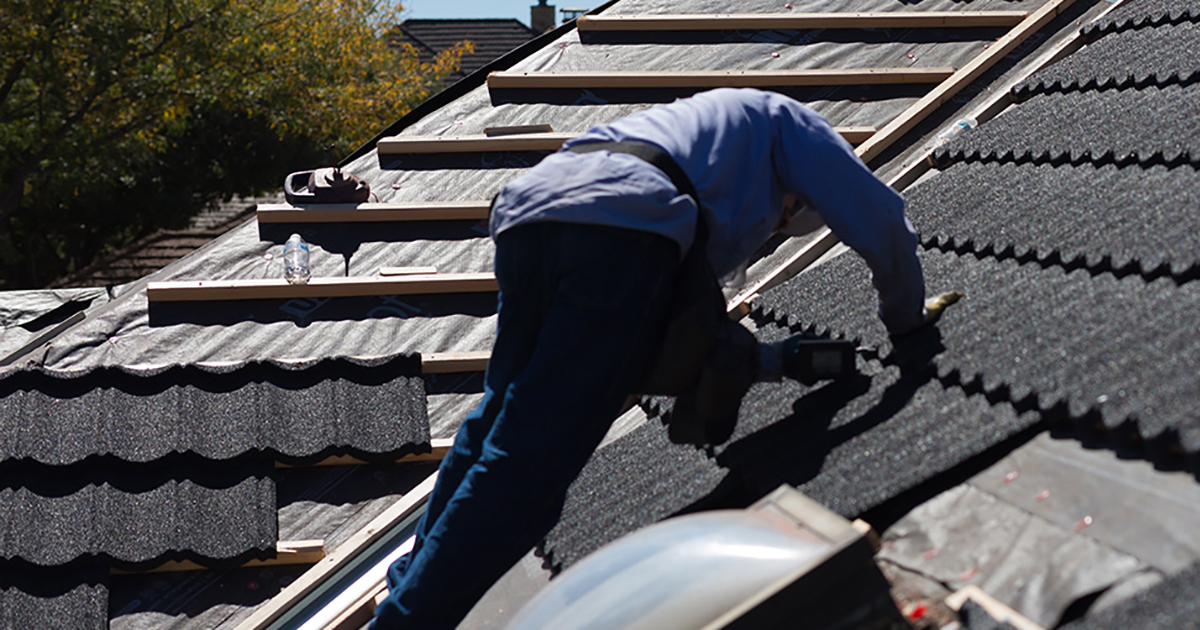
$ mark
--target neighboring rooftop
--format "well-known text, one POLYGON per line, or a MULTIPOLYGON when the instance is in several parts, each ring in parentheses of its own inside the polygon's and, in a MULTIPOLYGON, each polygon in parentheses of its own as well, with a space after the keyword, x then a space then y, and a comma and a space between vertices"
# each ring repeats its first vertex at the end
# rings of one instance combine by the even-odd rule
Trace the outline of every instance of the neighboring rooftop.
POLYGON ((459 79, 478 70, 490 62, 526 43, 539 34, 518 20, 511 18, 490 19, 409 19, 398 25, 398 33, 393 36, 395 42, 412 44, 416 49, 421 63, 431 62, 436 55, 465 41, 471 42, 473 48, 472 52, 462 57, 459 70, 451 77, 451 81, 459 79))
POLYGON ((125 248, 110 255, 82 270, 52 283, 50 288, 75 288, 117 286, 132 282, 159 270, 249 219, 253 214, 256 204, 271 199, 237 198, 221 204, 194 217, 186 228, 181 230, 161 230, 141 239, 125 248))

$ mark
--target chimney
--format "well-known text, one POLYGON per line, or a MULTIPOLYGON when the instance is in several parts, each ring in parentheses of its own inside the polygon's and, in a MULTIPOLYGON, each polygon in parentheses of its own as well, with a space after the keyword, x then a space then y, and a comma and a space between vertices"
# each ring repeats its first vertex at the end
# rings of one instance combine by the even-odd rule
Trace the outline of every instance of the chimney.
POLYGON ((531 29, 539 33, 543 33, 552 29, 556 26, 555 12, 556 6, 546 4, 547 0, 539 0, 539 4, 531 7, 531 29))

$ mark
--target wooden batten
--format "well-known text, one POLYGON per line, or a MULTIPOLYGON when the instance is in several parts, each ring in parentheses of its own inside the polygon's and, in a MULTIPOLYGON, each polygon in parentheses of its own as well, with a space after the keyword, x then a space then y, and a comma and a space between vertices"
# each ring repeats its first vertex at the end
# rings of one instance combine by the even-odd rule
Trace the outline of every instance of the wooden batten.
MULTIPOLYGON (((312 540, 278 541, 276 547, 276 558, 261 560, 252 560, 242 564, 241 568, 265 567, 304 564, 315 564, 325 557, 325 547, 324 540, 312 540)), ((117 569, 110 569, 110 575, 123 575, 210 570, 209 568, 191 561, 169 561, 144 571, 124 571, 117 569)))
POLYGON ((382 513, 316 565, 286 587, 276 596, 258 608, 237 626, 237 630, 263 630, 290 608, 314 590, 324 581, 357 558, 360 552, 388 532, 394 526, 423 505, 436 484, 437 476, 436 472, 382 513))
POLYGON ((1072 4, 1074 0, 1050 0, 990 46, 981 54, 956 71, 939 85, 882 128, 874 137, 858 148, 858 154, 865 161, 871 160, 971 83, 1072 4))
POLYGON ((284 203, 258 204, 256 209, 257 219, 260 224, 294 223, 385 222, 445 220, 486 220, 490 215, 490 200, 476 200, 461 202, 392 203, 330 204, 293 205, 284 203))
POLYGON ((399 136, 380 139, 375 147, 380 155, 422 154, 440 154, 474 152, 533 151, 557 151, 564 142, 579 134, 554 132, 491 136, 483 135, 455 136, 399 136))
MULTIPOLYGON (((435 438, 430 441, 431 452, 407 455, 396 460, 392 463, 398 465, 423 462, 440 461, 444 458, 453 444, 453 438, 435 438)), ((360 465, 368 465, 372 463, 350 456, 332 456, 312 464, 297 466, 280 462, 275 462, 275 469, 322 467, 360 465)))
POLYGON ((252 280, 188 281, 151 282, 147 287, 147 298, 152 302, 212 301, 376 296, 487 292, 497 291, 498 287, 494 273, 481 273, 435 274, 386 277, 353 277, 313 278, 306 284, 290 284, 283 278, 252 280))
POLYGON ((774 30, 900 28, 993 27, 1012 27, 1029 15, 1027 11, 913 11, 905 12, 802 13, 748 14, 708 14, 581 16, 576 21, 577 28, 583 32, 750 30, 774 30))
MULTIPOLYGON (((880 154, 897 141, 939 107, 976 79, 1028 38, 1069 7, 1075 0, 1051 0, 1023 20, 1009 32, 957 71, 949 78, 856 148, 856 152, 862 160, 869 161, 880 154)), ((810 265, 841 241, 829 230, 825 229, 816 240, 794 254, 781 264, 736 295, 726 305, 730 314, 740 312, 755 295, 762 293, 792 277, 810 265)), ((910 180, 909 174, 925 166, 924 161, 913 161, 887 183, 893 187, 910 180)), ((1005 98, 1003 93, 997 99, 1005 98)))
POLYGON ((893 68, 777 70, 773 71, 761 70, 700 71, 688 72, 650 71, 606 72, 492 72, 487 79, 489 89, 513 89, 690 88, 747 87, 751 88, 940 83, 952 75, 956 69, 948 67, 909 68, 893 68))
MULTIPOLYGON (((437 153, 445 154, 496 151, 556 151, 569 139, 578 134, 544 134, 553 138, 526 136, 503 136, 492 138, 477 136, 415 137, 395 137, 381 139, 377 144, 377 150, 382 155, 437 153)), ((388 206, 388 208, 356 210, 355 212, 370 212, 363 218, 339 219, 340 213, 354 208, 350 205, 343 208, 307 207, 304 213, 318 213, 304 222, 351 220, 362 221, 385 220, 407 220, 475 218, 484 219, 488 217, 490 202, 470 202, 470 209, 480 214, 466 216, 467 205, 463 204, 445 204, 453 207, 446 211, 436 208, 425 208, 426 204, 404 211, 420 218, 400 219, 386 219, 391 204, 360 204, 364 206, 388 206), (442 212, 458 212, 461 206, 464 216, 441 215, 442 212)), ((849 126, 845 127, 834 127, 836 131, 852 144, 864 142, 878 130, 873 126, 849 126)), ((272 212, 288 212, 288 208, 270 208, 272 212)), ((267 222, 281 223, 287 221, 269 218, 267 222)), ((260 210, 259 216, 262 223, 263 214, 260 210)))
POLYGON ((960 611, 968 600, 973 601, 986 611, 991 617, 1001 624, 1007 624, 1019 630, 1044 630, 1041 626, 1007 606, 984 591, 979 586, 971 584, 953 593, 944 600, 947 606, 955 611, 960 611))
POLYGON ((485 371, 490 357, 490 351, 473 351, 467 352, 430 353, 422 355, 422 372, 426 374, 472 372, 480 372, 485 371))

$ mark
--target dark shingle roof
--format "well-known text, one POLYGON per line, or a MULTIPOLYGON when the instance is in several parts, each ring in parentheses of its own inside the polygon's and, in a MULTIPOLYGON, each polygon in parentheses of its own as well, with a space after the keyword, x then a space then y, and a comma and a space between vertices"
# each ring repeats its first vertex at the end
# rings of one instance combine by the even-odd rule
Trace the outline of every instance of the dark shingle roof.
POLYGON ((73 471, 69 479, 54 469, 39 467, 5 475, 5 488, 0 489, 0 508, 4 513, 0 564, 7 564, 2 571, 21 571, 24 563, 45 567, 59 567, 73 563, 105 563, 123 567, 143 566, 170 559, 189 559, 209 563, 238 563, 253 558, 264 558, 274 553, 277 533, 274 484, 269 461, 253 465, 201 470, 176 465, 169 473, 142 470, 116 471, 100 468, 73 471))
POLYGON ((1179 24, 1160 27, 1123 30, 1104 37, 1089 45, 1090 50, 1085 54, 1074 55, 1048 68, 1016 88, 1016 95, 1023 97, 1044 92, 1163 87, 1179 84, 1188 86, 1200 79, 1200 22, 1184 22, 1179 24))
POLYGON ((215 208, 193 217, 185 230, 161 230, 142 239, 78 272, 54 282, 51 287, 96 287, 120 285, 136 281, 155 272, 222 235, 237 225, 245 222, 252 215, 257 199, 237 199, 220 204, 215 208))
POLYGON ((393 41, 413 44, 422 62, 429 62, 436 54, 453 47, 463 41, 470 41, 473 45, 473 52, 463 56, 457 77, 465 76, 477 70, 493 60, 509 52, 537 36, 537 33, 518 20, 511 19, 409 19, 399 25, 399 34, 395 36, 393 41))
POLYGON ((31 369, 0 375, 0 396, 6 400, 0 415, 0 465, 11 460, 30 460, 50 466, 64 466, 92 458, 113 458, 126 462, 146 463, 172 456, 188 455, 211 460, 231 460, 251 453, 293 462, 347 454, 390 462, 430 442, 422 379, 410 375, 420 371, 415 357, 401 356, 385 361, 328 360, 302 365, 262 362, 216 366, 182 366, 140 371, 106 368, 68 372, 31 369))

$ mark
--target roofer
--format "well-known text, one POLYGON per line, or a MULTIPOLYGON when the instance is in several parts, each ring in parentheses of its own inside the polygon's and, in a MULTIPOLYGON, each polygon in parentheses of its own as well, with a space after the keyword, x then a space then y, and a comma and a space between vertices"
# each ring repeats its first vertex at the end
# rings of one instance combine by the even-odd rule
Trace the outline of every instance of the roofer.
POLYGON ((827 121, 795 100, 767 91, 720 89, 604 123, 565 144, 564 148, 505 186, 494 201, 490 227, 496 246, 495 273, 500 287, 498 331, 485 377, 484 399, 465 421, 443 463, 411 552, 389 568, 389 596, 376 610, 375 628, 454 628, 489 587, 549 532, 559 516, 567 491, 626 403, 628 396, 645 392, 659 370, 679 371, 681 363, 704 364, 709 382, 698 395, 696 365, 684 366, 691 400, 702 420, 701 435, 717 442, 729 437, 737 405, 752 379, 776 379, 788 368, 779 346, 759 349, 751 334, 725 317, 716 278, 736 277, 751 255, 779 228, 790 229, 814 213, 869 265, 880 300, 879 315, 891 334, 905 333, 935 319, 950 299, 924 301, 923 275, 916 255, 917 236, 903 214, 902 198, 872 174, 827 121), (711 339, 695 342, 696 332, 681 335, 687 341, 673 352, 664 348, 688 302, 702 301, 695 287, 711 284, 717 316, 728 325, 708 335, 711 339), (700 360, 680 359, 690 347, 703 347, 700 360))

